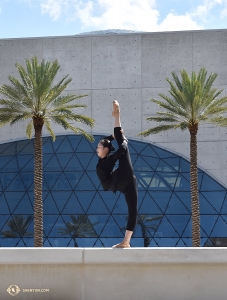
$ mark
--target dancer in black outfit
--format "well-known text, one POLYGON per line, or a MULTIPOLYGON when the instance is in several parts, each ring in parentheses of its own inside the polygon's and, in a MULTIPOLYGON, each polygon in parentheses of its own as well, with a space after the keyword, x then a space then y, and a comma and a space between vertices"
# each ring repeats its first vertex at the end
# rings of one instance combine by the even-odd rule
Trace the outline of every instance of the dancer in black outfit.
POLYGON ((119 104, 115 99, 113 102, 113 110, 112 114, 115 119, 114 135, 108 136, 100 141, 97 147, 97 154, 100 158, 96 167, 96 171, 104 190, 107 191, 107 190, 115 192, 120 190, 124 195, 127 203, 128 209, 128 220, 126 229, 125 236, 122 242, 118 244, 113 246, 113 248, 130 248, 130 240, 134 229, 136 225, 137 211, 137 203, 138 199, 137 190, 136 178, 133 174, 133 170, 132 166, 129 152, 128 147, 128 141, 124 136, 121 128, 120 115, 120 109, 119 104), (115 150, 111 142, 116 139, 119 149, 112 154, 109 153, 115 150), (117 169, 113 170, 114 166, 118 159, 119 165, 117 169))

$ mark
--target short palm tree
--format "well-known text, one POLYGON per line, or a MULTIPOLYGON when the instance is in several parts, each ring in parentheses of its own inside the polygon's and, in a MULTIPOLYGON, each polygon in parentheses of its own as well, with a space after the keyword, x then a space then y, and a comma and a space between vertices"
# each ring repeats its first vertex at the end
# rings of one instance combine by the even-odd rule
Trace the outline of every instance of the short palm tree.
POLYGON ((15 215, 7 222, 7 226, 11 229, 9 230, 1 231, 1 235, 2 234, 4 238, 21 238, 34 235, 31 232, 27 231, 30 224, 33 218, 32 216, 28 216, 26 219, 23 215, 15 215))
POLYGON ((192 243, 194 247, 200 247, 200 216, 199 205, 198 182, 197 155, 197 135, 199 124, 205 123, 209 123, 220 126, 227 126, 227 120, 225 116, 227 109, 226 105, 227 101, 227 97, 219 97, 222 91, 212 87, 217 75, 216 73, 211 73, 207 78, 207 72, 205 68, 201 68, 197 74, 193 71, 190 77, 185 70, 180 71, 181 78, 174 72, 172 72, 173 81, 167 78, 170 87, 168 96, 161 93, 159 96, 165 101, 161 101, 154 99, 150 100, 155 103, 165 110, 156 113, 159 116, 152 116, 147 118, 148 121, 155 121, 162 124, 144 131, 138 135, 147 136, 151 134, 156 134, 162 131, 173 129, 189 130, 190 134, 190 173, 191 195, 192 219, 192 243))
POLYGON ((42 165, 42 131, 44 123, 53 140, 55 140, 55 135, 51 125, 51 121, 61 125, 65 130, 69 129, 73 131, 77 134, 83 134, 88 140, 93 140, 93 136, 89 134, 82 129, 74 126, 74 122, 82 123, 92 127, 95 121, 91 118, 75 113, 74 109, 87 107, 84 105, 75 103, 74 101, 87 95, 65 94, 61 95, 71 81, 68 75, 62 78, 59 82, 55 83, 55 79, 60 66, 56 60, 53 62, 46 62, 43 60, 39 63, 37 57, 32 57, 31 60, 26 59, 26 68, 18 64, 16 66, 20 76, 20 80, 12 76, 9 76, 10 85, 5 84, 0 87, 0 91, 5 97, 0 100, 0 127, 8 123, 13 125, 19 121, 30 120, 27 126, 26 133, 30 139, 32 136, 33 128, 35 133, 34 142, 34 247, 43 247, 43 212, 42 189, 43 166, 42 165))
POLYGON ((140 227, 141 228, 142 236, 144 240, 144 247, 148 247, 150 243, 150 239, 148 235, 147 236, 148 228, 155 232, 156 231, 159 224, 160 223, 152 224, 149 225, 145 223, 153 223, 153 222, 161 219, 163 217, 161 216, 151 217, 148 215, 138 215, 137 219, 137 223, 140 227))
POLYGON ((78 216, 70 215, 72 222, 67 222, 66 224, 66 228, 59 228, 59 229, 58 233, 64 236, 69 235, 69 233, 74 241, 74 246, 77 247, 78 247, 78 245, 76 239, 80 237, 97 237, 97 234, 95 230, 94 231, 94 226, 99 223, 98 222, 93 224, 90 222, 88 216, 84 214, 80 215, 76 215, 78 216))

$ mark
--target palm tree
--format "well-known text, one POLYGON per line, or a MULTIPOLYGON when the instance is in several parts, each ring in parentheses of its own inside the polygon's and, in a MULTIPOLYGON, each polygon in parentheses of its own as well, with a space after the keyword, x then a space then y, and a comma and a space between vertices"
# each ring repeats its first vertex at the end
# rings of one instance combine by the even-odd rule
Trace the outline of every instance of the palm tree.
POLYGON ((81 214, 83 215, 76 215, 78 216, 70 215, 72 222, 67 222, 66 224, 66 228, 59 228, 59 229, 58 233, 64 236, 71 234, 69 235, 71 235, 73 240, 74 240, 74 246, 77 247, 78 247, 78 245, 76 241, 76 238, 83 237, 97 237, 97 234, 93 226, 94 226, 99 223, 98 222, 91 224, 89 219, 87 215, 85 214, 81 214))
POLYGON ((150 239, 147 234, 148 228, 149 228, 155 232, 158 226, 158 224, 147 225, 144 223, 153 222, 159 220, 163 217, 162 216, 150 217, 147 215, 138 215, 137 219, 137 223, 141 228, 142 236, 144 240, 144 247, 148 247, 150 243, 150 239))
POLYGON ((33 235, 32 233, 27 231, 31 221, 34 218, 31 216, 29 216, 26 218, 25 219, 23 215, 16 215, 12 216, 12 219, 7 222, 7 226, 11 229, 9 230, 1 231, 1 235, 2 234, 4 238, 15 238, 19 237, 21 239, 24 237, 33 235))
POLYGON ((94 119, 75 113, 74 109, 87 107, 86 105, 78 104, 72 102, 87 95, 61 94, 65 90, 72 79, 68 78, 68 75, 62 78, 59 82, 55 83, 55 78, 60 67, 57 61, 51 62, 46 62, 43 59, 39 65, 37 57, 32 57, 31 60, 26 59, 26 68, 18 64, 16 66, 20 76, 21 81, 12 76, 9 76, 10 85, 3 84, 0 88, 0 93, 7 97, 0 99, 0 126, 7 124, 13 125, 19 121, 30 120, 27 126, 26 133, 29 138, 32 138, 33 127, 35 132, 34 143, 34 247, 43 247, 43 212, 42 189, 43 166, 42 165, 42 129, 44 124, 52 137, 55 141, 55 135, 51 126, 51 121, 61 125, 65 130, 69 129, 73 131, 77 134, 81 134, 90 140, 93 140, 93 136, 87 133, 82 129, 74 126, 72 123, 77 122, 85 124, 91 127, 94 125, 94 119))
POLYGON ((154 99, 150 100, 166 110, 164 111, 157 112, 157 116, 148 117, 147 121, 155 121, 163 124, 149 129, 142 132, 138 135, 147 136, 151 134, 156 134, 162 131, 179 128, 183 131, 188 128, 190 135, 190 173, 191 195, 192 219, 192 243, 194 247, 200 247, 200 217, 199 206, 198 183, 197 152, 197 135, 199 124, 206 123, 211 123, 215 125, 223 126, 227 126, 227 120, 224 115, 227 110, 226 104, 227 102, 227 97, 218 98, 222 91, 212 87, 217 75, 216 73, 212 73, 207 77, 207 72, 205 68, 201 68, 197 74, 193 71, 190 77, 185 70, 180 71, 181 77, 180 79, 175 72, 172 72, 173 82, 168 78, 167 79, 170 86, 170 97, 161 93, 158 95, 165 101, 161 101, 154 99))

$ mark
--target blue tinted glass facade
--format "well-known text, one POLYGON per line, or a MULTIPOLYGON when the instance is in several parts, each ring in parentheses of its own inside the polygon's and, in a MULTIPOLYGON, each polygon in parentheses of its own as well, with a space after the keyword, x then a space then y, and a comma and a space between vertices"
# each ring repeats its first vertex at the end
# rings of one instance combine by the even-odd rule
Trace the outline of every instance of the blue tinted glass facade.
MULTIPOLYGON (((127 218, 127 208, 124 198, 121 193, 104 192, 99 182, 95 171, 98 158, 95 151, 98 142, 102 136, 97 135, 95 143, 89 143, 85 138, 76 135, 58 136, 54 144, 50 137, 43 138, 43 191, 44 213, 44 247, 110 247, 121 240, 124 234, 127 218)), ((138 222, 130 245, 136 247, 186 247, 192 245, 191 232, 190 173, 189 162, 177 155, 148 143, 130 140, 129 146, 135 174, 138 180, 138 222)), ((0 145, 0 246, 5 247, 16 247, 33 246, 33 173, 34 169, 33 140, 24 140, 0 145)), ((223 242, 226 241, 227 223, 227 212, 226 189, 203 171, 199 169, 199 189, 201 220, 201 245, 210 246, 218 244, 223 246, 223 242)))

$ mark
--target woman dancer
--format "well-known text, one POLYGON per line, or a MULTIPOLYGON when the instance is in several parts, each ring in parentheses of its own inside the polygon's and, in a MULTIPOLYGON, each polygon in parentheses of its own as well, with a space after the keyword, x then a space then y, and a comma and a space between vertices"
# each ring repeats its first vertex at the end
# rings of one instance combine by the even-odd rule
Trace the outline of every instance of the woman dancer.
POLYGON ((114 192, 119 191, 123 193, 128 207, 128 220, 125 234, 124 238, 122 242, 113 246, 113 248, 130 248, 130 240, 134 229, 136 224, 137 212, 137 203, 138 199, 136 178, 133 173, 132 165, 128 148, 128 141, 123 134, 123 130, 121 129, 120 112, 120 107, 118 102, 115 99, 113 102, 113 110, 112 114, 115 119, 114 135, 108 136, 101 140, 97 147, 97 155, 99 156, 99 160, 96 169, 97 174, 102 185, 105 191, 109 190, 114 192), (111 154, 110 152, 115 150, 111 142, 116 139, 118 146, 118 150, 111 154), (115 163, 119 160, 119 165, 117 169, 113 170, 115 163))

